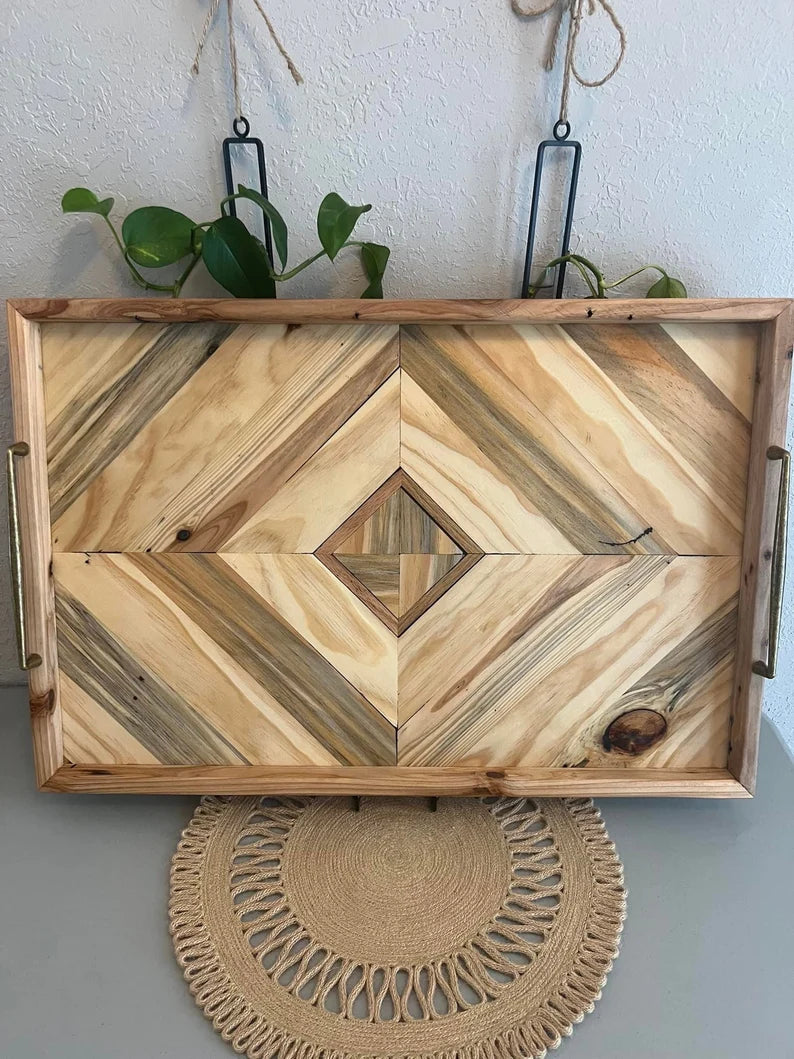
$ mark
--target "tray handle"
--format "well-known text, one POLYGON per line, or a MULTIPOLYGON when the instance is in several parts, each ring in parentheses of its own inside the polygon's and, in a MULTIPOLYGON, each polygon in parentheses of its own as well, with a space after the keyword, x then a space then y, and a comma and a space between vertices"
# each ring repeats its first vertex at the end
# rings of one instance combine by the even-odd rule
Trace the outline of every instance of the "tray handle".
POLYGON ((768 627, 768 638, 767 661, 757 660, 752 665, 753 672, 769 679, 774 678, 776 672, 785 575, 788 520, 788 507, 790 464, 790 452, 780 446, 772 446, 767 449, 767 460, 781 461, 781 465, 771 570, 768 627))
POLYGON ((28 653, 25 616, 23 570, 21 546, 21 533, 16 462, 17 458, 27 456, 30 450, 27 442, 16 442, 7 448, 7 476, 9 532, 9 548, 19 669, 30 670, 42 665, 42 658, 38 653, 28 653))

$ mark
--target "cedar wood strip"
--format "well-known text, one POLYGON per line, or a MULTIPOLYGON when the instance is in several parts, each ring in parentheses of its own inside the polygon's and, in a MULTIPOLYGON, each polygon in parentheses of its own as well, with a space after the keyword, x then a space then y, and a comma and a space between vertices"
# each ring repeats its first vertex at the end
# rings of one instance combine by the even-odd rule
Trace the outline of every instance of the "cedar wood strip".
POLYGON ((345 566, 335 554, 317 551, 316 556, 330 572, 336 576, 356 597, 376 615, 391 632, 397 635, 398 631, 398 619, 384 603, 351 571, 345 566))
POLYGON ((9 304, 12 310, 29 319, 44 320, 124 322, 221 320, 231 322, 309 323, 351 321, 393 323, 428 322, 462 323, 476 321, 541 323, 604 321, 659 321, 728 320, 736 322, 774 319, 787 310, 787 299, 607 299, 595 301, 586 299, 555 300, 551 299, 393 300, 329 299, 283 300, 255 299, 32 299, 14 299, 9 304))
POLYGON ((26 623, 30 650, 41 655, 43 664, 29 672, 29 694, 35 767, 37 783, 42 786, 63 762, 63 732, 58 677, 54 592, 51 564, 52 557, 47 469, 44 395, 41 359, 40 326, 26 319, 8 303, 9 354, 15 435, 13 441, 25 441, 30 446, 30 455, 19 459, 17 468, 22 538, 22 558, 26 623))
POLYGON ((337 558, 352 574, 397 617, 399 609, 400 554, 368 554, 346 554, 337 558))
POLYGON ((726 769, 656 770, 635 770, 628 779, 625 769, 512 768, 507 769, 363 767, 305 767, 151 766, 79 766, 66 764, 42 788, 46 790, 121 793, 240 794, 275 795, 393 795, 582 797, 586 796, 697 797, 726 798, 749 797, 749 793, 726 769))
POLYGON ((769 595, 779 463, 769 464, 765 453, 770 445, 785 446, 794 331, 790 301, 775 318, 763 327, 756 371, 756 380, 740 590, 736 672, 728 765, 730 771, 751 795, 755 792, 764 678, 752 672, 752 661, 766 658, 769 595))

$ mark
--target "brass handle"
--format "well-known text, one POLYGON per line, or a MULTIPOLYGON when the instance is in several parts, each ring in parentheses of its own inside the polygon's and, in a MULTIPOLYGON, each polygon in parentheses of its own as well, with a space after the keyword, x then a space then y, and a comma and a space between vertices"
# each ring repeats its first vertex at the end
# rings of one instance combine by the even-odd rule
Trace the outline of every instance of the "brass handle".
POLYGON ((781 460, 781 468, 776 517, 770 584, 770 592, 767 661, 756 660, 752 667, 753 672, 769 679, 774 678, 776 671, 786 563, 790 461, 790 454, 786 449, 773 445, 767 451, 768 460, 781 460))
POLYGON ((42 657, 36 653, 28 653, 25 619, 23 578, 21 550, 21 535, 15 458, 29 455, 29 445, 24 442, 16 442, 7 449, 7 472, 10 557, 19 667, 23 670, 29 670, 42 665, 42 657))

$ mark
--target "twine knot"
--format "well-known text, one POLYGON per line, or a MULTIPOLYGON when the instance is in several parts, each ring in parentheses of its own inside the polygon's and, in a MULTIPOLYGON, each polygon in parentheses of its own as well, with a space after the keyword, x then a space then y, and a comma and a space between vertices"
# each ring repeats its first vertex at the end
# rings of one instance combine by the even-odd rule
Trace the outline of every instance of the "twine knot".
POLYGON ((540 17, 554 10, 554 20, 548 41, 544 63, 545 69, 551 70, 555 63, 565 14, 569 13, 569 20, 558 123, 567 123, 569 91, 572 78, 585 87, 600 87, 612 78, 621 66, 625 56, 626 46, 625 30, 608 0, 552 0, 537 6, 517 0, 511 0, 511 8, 517 16, 533 18, 540 17), (587 14, 593 15, 599 7, 609 18, 617 34, 619 42, 619 54, 613 66, 603 77, 595 80, 588 80, 581 75, 576 66, 575 59, 577 41, 587 5, 587 14))

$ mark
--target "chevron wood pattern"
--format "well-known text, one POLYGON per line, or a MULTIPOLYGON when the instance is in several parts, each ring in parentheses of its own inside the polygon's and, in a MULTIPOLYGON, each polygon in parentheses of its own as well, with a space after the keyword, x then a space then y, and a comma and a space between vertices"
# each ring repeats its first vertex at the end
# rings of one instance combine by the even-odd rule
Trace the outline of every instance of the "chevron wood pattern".
MULTIPOLYGON (((657 325, 538 327, 523 325, 407 325, 401 331, 401 364, 404 378, 401 465, 466 528, 466 515, 477 523, 481 546, 492 552, 740 554, 751 427, 745 415, 694 360, 657 325), (478 497, 505 502, 479 505, 478 497)), ((736 392, 752 391, 752 377, 743 379, 749 356, 741 358, 736 392)))
POLYGON ((433 623, 417 622, 400 641, 399 719, 398 760, 405 765, 530 765, 556 767, 662 767, 673 761, 679 766, 724 766, 728 747, 739 570, 739 559, 620 555, 612 557, 488 556, 433 608, 433 623), (640 707, 663 715, 669 732, 657 747, 638 757, 604 750, 603 736, 612 720, 640 707))
POLYGON ((577 770, 614 775, 727 769, 736 678, 737 617, 759 338, 757 325, 726 322, 441 322, 430 319, 405 323, 53 322, 41 328, 64 762, 78 766, 312 770, 402 767, 411 770, 577 770))
POLYGON ((324 567, 312 556, 290 556, 291 562, 266 562, 264 557, 234 557, 234 566, 216 554, 122 555, 56 555, 55 564, 60 664, 70 683, 61 691, 74 745, 81 730, 102 732, 112 718, 116 752, 135 762, 138 745, 163 763, 248 763, 377 765, 395 763, 395 688, 392 678, 394 647, 351 593, 338 592, 324 567), (307 604, 327 598, 326 620, 336 618, 332 628, 323 627, 307 604), (82 690, 74 711, 69 691, 73 685, 82 690))
MULTIPOLYGON (((53 514, 53 540, 56 550, 115 551, 217 551, 244 527, 311 458, 329 459, 317 451, 346 423, 354 436, 362 424, 347 423, 398 367, 398 328, 247 326, 204 324, 170 327, 142 324, 129 335, 125 325, 109 325, 107 361, 81 375, 78 394, 71 393, 75 372, 62 370, 79 345, 70 328, 64 342, 46 340, 49 475, 53 514), (67 386, 56 385, 65 375, 67 386), (126 337, 114 333, 121 326, 126 337)), ((372 441, 382 459, 389 442, 372 441)), ((398 412, 393 409, 393 441, 398 437, 398 412)), ((381 407, 388 408, 389 392, 381 395, 381 407)))

